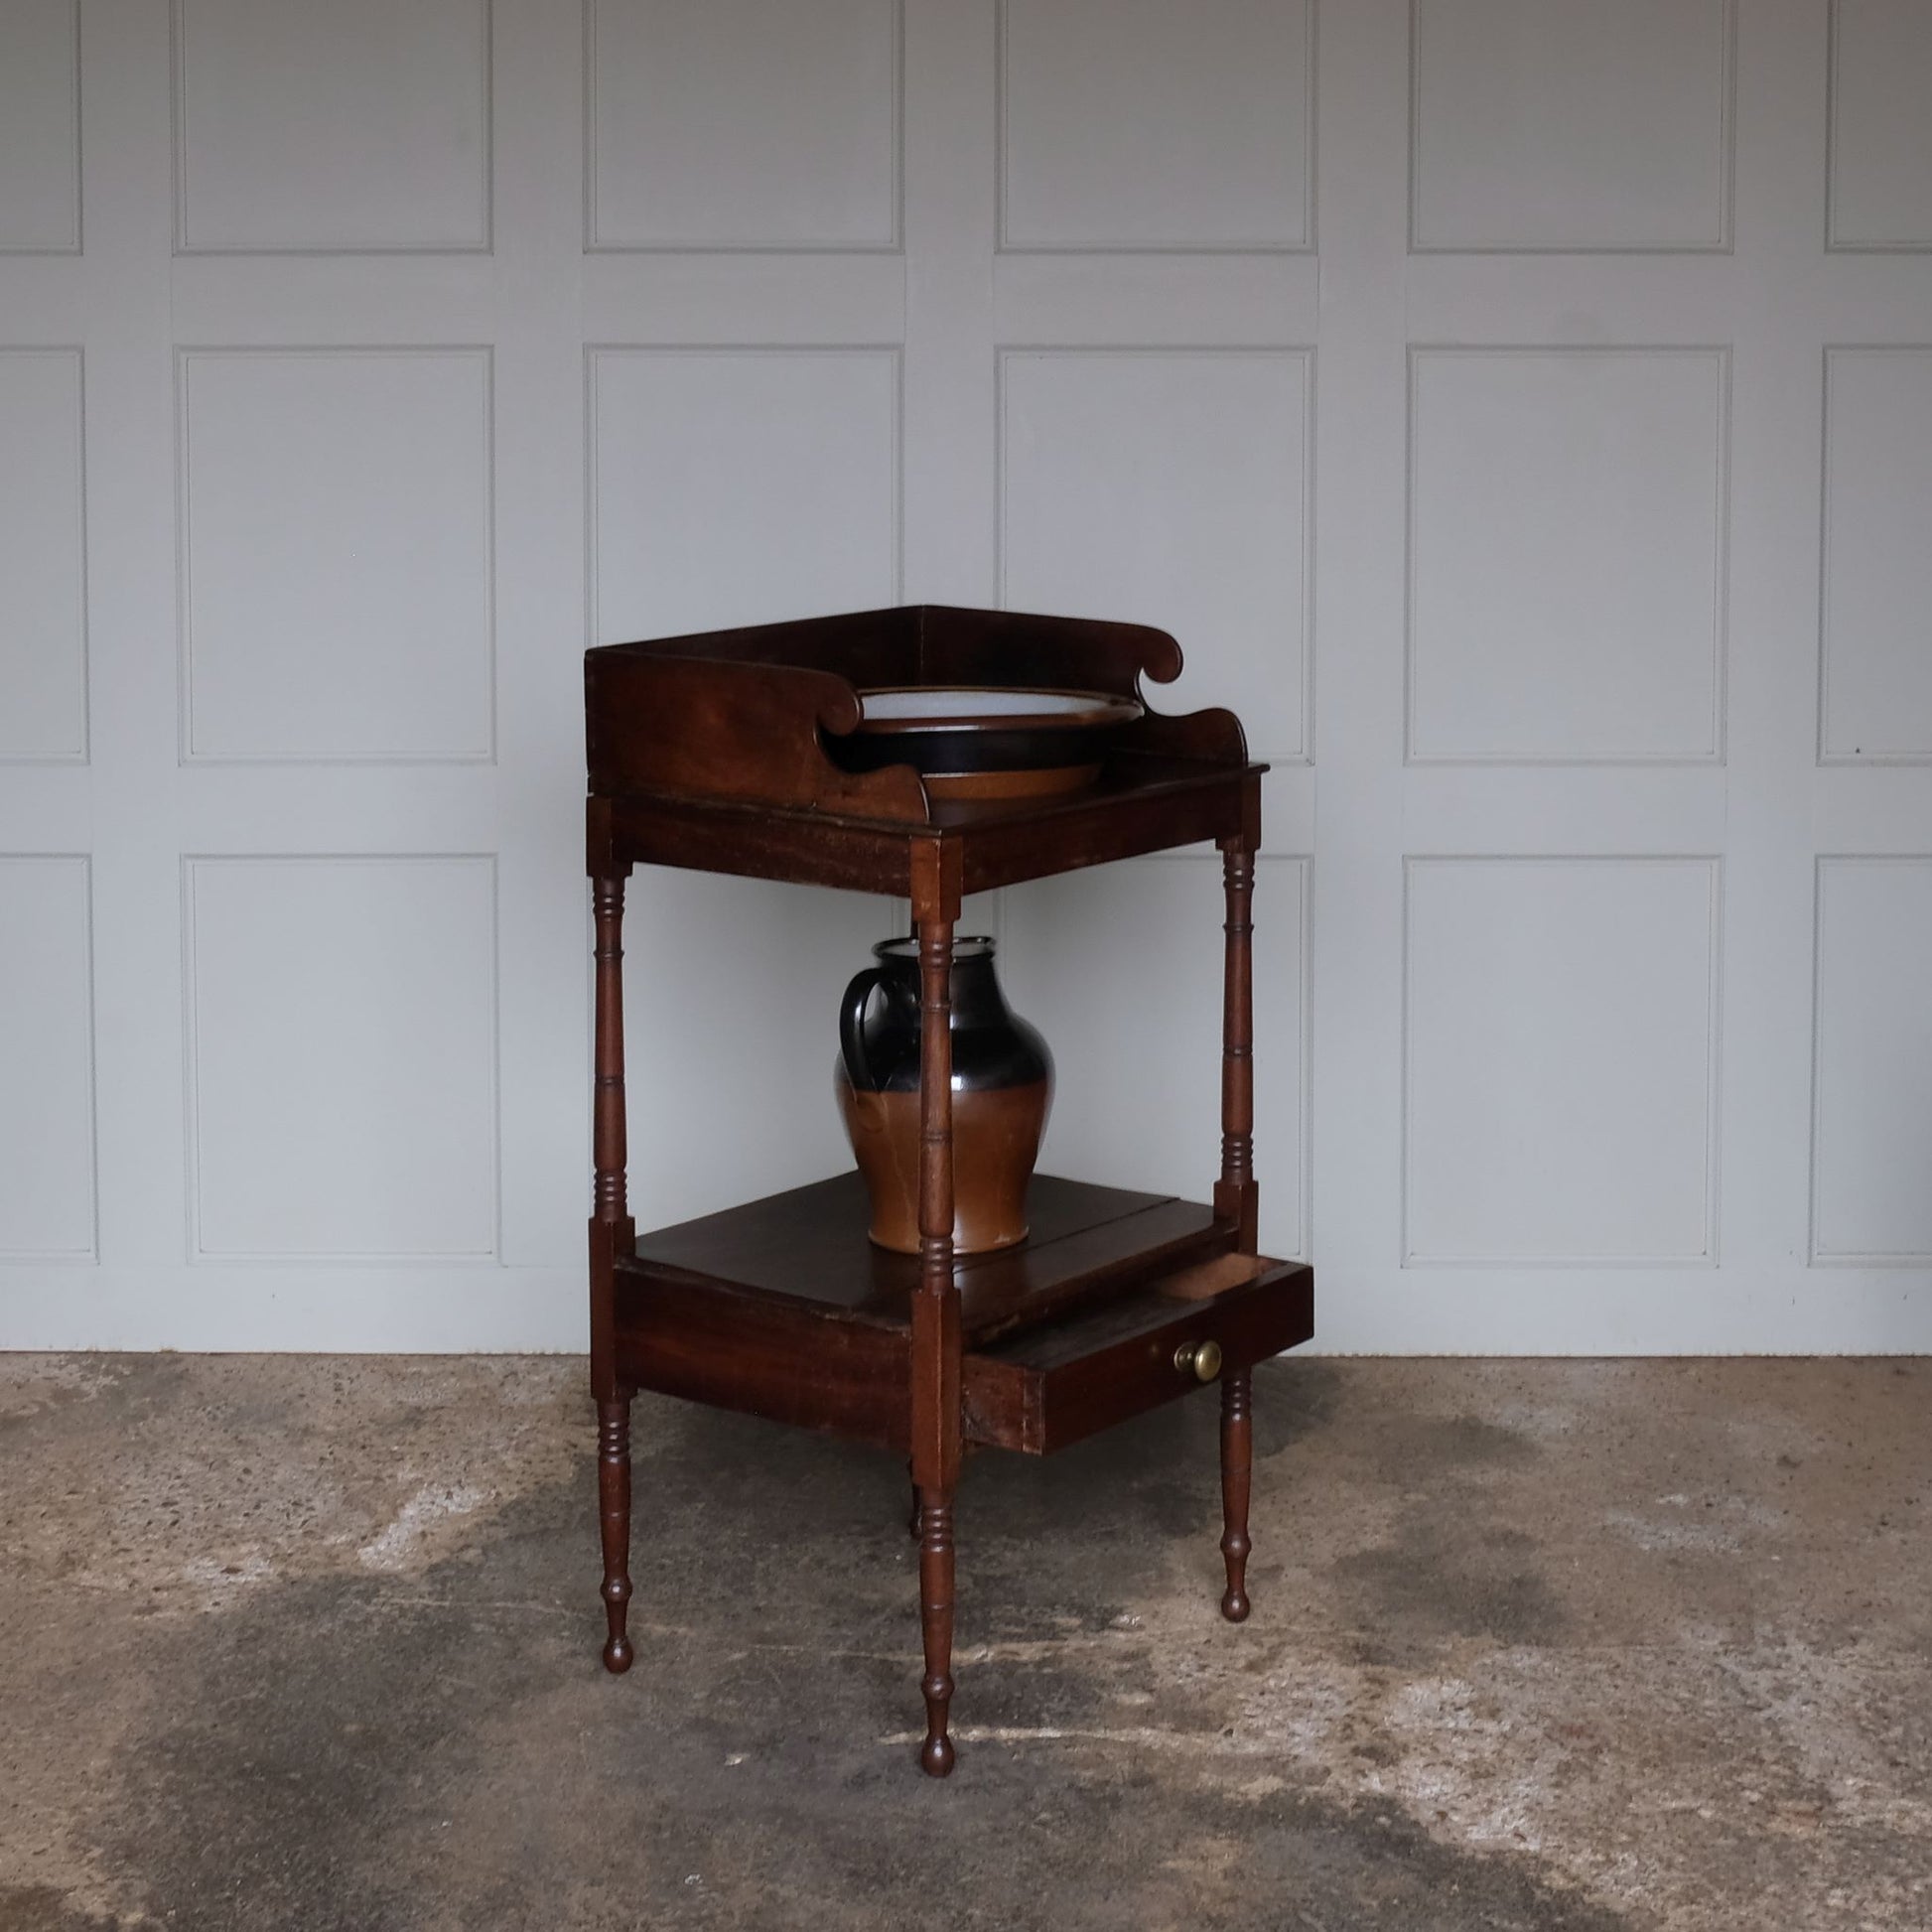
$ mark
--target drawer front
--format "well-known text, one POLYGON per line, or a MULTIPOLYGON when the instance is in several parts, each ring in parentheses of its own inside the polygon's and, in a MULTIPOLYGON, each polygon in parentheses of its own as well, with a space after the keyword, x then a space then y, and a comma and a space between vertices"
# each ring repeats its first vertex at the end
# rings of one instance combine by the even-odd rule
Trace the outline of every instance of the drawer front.
POLYGON ((1176 1362, 1177 1352, 1211 1341, 1222 1351, 1222 1373, 1249 1367, 1312 1336, 1312 1270, 1258 1257, 1253 1278, 1200 1299, 1183 1299, 1154 1287, 1084 1317, 1037 1330, 965 1358, 963 1388, 967 1437, 976 1443, 1044 1454, 1203 1386, 1189 1361, 1176 1362))

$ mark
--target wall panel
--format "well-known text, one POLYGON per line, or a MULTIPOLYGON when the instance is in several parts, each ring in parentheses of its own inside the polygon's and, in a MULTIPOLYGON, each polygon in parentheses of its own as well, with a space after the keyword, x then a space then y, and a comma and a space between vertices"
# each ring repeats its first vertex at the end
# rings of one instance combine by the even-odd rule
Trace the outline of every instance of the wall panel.
POLYGON ((1832 9, 1830 181, 1828 245, 1836 249, 1932 250, 1932 116, 1926 109, 1932 94, 1932 16, 1918 0, 1835 0, 1832 9))
POLYGON ((198 1261, 484 1258, 497 1252, 495 869, 488 857, 193 857, 183 864, 191 1149, 191 1256, 198 1261))
POLYGON ((82 361, 77 349, 0 349, 0 584, 7 586, 4 613, 0 613, 0 759, 72 761, 86 757, 86 607, 82 361))
POLYGON ((76 253, 81 246, 79 34, 78 0, 11 0, 0 16, 0 253, 76 253))
POLYGON ((91 1260, 96 1249, 90 872, 84 856, 0 856, 0 1261, 91 1260))
POLYGON ((1828 350, 1827 362, 1820 756, 1828 761, 1932 760, 1932 347, 1828 350))
POLYGON ((1407 869, 1404 1264, 1590 1266, 1716 1260, 1719 864, 1703 859, 1413 858, 1407 869))
POLYGON ((899 10, 897 0, 588 0, 588 239, 596 248, 813 249, 890 248, 898 238, 899 10))
POLYGON ((1818 868, 1813 1169, 1813 1261, 1818 1264, 1923 1266, 1932 1263, 1932 1199, 1925 1182, 1932 1166, 1932 1012, 1925 995, 1925 963, 1932 954, 1932 857, 1822 857, 1818 868))
POLYGON ((1410 753, 1419 759, 1575 761, 1714 759, 1722 755, 1726 504, 1726 357, 1721 349, 1429 349, 1413 355, 1411 412, 1410 753))
POLYGON ((486 759, 494 738, 490 360, 487 349, 352 351, 188 351, 180 361, 180 415, 185 757, 196 759, 486 759))
POLYGON ((1731 5, 1718 0, 1413 0, 1412 239, 1416 247, 1479 251, 1712 250, 1728 245, 1731 5))
POLYGON ((1139 0, 1004 0, 1001 12, 1002 244, 1009 249, 1301 249, 1311 245, 1313 0, 1257 7, 1242 0, 1199 0, 1180 8, 1139 0))
POLYGON ((483 250, 490 242, 490 0, 332 0, 324 7, 298 0, 175 0, 177 244, 184 252, 483 250))

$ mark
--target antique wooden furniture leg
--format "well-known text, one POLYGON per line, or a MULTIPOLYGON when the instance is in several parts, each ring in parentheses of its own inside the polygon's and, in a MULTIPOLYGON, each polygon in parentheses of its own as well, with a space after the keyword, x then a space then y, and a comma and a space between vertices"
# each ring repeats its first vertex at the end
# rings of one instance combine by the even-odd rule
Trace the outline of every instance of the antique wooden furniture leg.
POLYGON ((1245 839, 1223 841, 1225 915, 1223 1047, 1221 1097, 1222 1137, 1220 1176, 1213 1193, 1216 1212, 1240 1228, 1240 1252, 1258 1254, 1258 1192, 1253 1170, 1253 1071, 1252 903, 1255 870, 1253 846, 1245 839))
MULTIPOLYGON (((1225 914, 1225 968, 1222 1083, 1222 1163, 1215 1194, 1216 1211, 1239 1226, 1241 1252, 1258 1254, 1258 1190, 1253 1168, 1252 899, 1255 870, 1253 839, 1223 840, 1225 914)), ((1251 1372, 1244 1368, 1223 1374, 1220 1443, 1224 1526, 1221 1544, 1228 1584, 1220 1603, 1224 1616, 1238 1623, 1250 1614, 1244 1572, 1251 1547, 1248 1524, 1252 1453, 1251 1372)))
POLYGON ((631 1585, 627 1570, 630 1518, 629 1411, 633 1392, 619 1379, 616 1360, 615 1280, 617 1254, 634 1245, 634 1231, 626 1210, 626 1162, 622 1025, 621 928, 626 868, 594 873, 595 962, 594 1210, 589 1233, 591 1293, 591 1372, 599 1419, 599 1499, 608 1635, 602 1658, 609 1672, 623 1673, 634 1656, 625 1628, 631 1585))
POLYGON ((601 1534, 605 1573, 601 1590, 606 1606, 608 1634, 602 1657, 607 1669, 617 1675, 628 1669, 634 1655, 625 1629, 627 1606, 632 1587, 627 1571, 630 1512, 629 1393, 621 1392, 614 1399, 599 1402, 599 1478, 601 1534))
POLYGON ((1246 1619, 1250 1606, 1245 1587, 1245 1566, 1251 1547, 1248 1524, 1252 1453, 1251 1370, 1228 1370, 1222 1378, 1220 1444, 1224 1527, 1221 1544, 1228 1583, 1220 1603, 1224 1617, 1236 1623, 1246 1619))
POLYGON ((933 908, 938 894, 915 893, 921 975, 921 1043, 920 1279, 912 1300, 911 1340, 913 1469, 920 1503, 919 1574, 926 1728, 918 1759, 926 1774, 941 1778, 952 1770, 956 1755, 947 1731, 953 1681, 951 1672, 954 1585, 953 1502, 961 1456, 961 1334, 959 1297, 953 1274, 954 1200, 951 1084, 950 977, 957 902, 933 908))

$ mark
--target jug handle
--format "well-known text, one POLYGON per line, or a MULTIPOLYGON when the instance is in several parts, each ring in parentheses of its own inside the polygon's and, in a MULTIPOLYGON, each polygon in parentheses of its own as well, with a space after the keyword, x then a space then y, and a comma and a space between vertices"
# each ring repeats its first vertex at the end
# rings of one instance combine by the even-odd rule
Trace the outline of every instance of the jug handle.
POLYGON ((840 1041, 843 1060, 848 1079, 856 1090, 873 1090, 873 1077, 864 1046, 863 1025, 872 994, 886 985, 887 975, 883 968, 875 966, 862 970, 851 981, 844 994, 840 1014, 840 1041))

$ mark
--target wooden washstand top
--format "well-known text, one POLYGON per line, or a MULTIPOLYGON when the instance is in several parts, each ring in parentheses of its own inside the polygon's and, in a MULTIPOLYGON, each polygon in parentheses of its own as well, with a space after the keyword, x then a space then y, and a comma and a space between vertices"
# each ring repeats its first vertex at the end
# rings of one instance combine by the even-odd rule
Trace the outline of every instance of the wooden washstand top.
POLYGON ((1112 735, 1097 782, 1065 797, 935 801, 910 764, 848 770, 838 753, 861 723, 861 691, 884 687, 1055 686, 1147 699, 1144 683, 1169 684, 1180 673, 1181 649, 1168 632, 1142 625, 927 605, 597 647, 586 653, 592 870, 613 860, 664 864, 918 897, 915 879, 943 882, 951 897, 1161 849, 1258 834, 1261 763, 1250 761, 1239 721, 1227 710, 1145 715, 1112 735))

